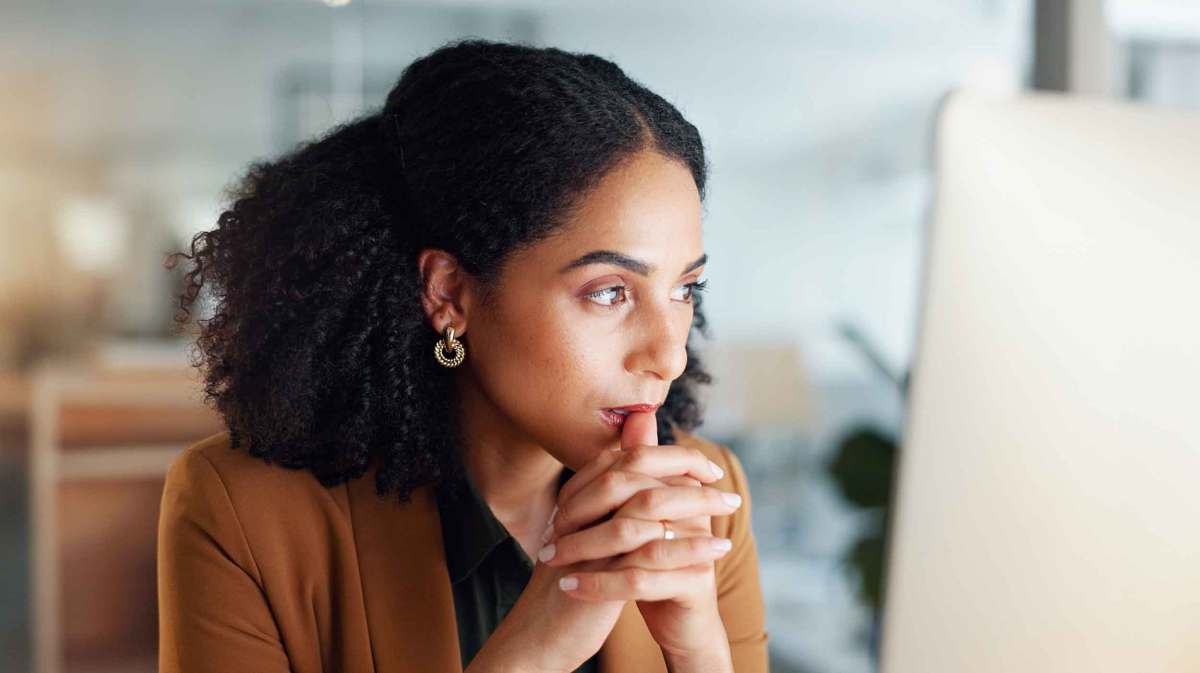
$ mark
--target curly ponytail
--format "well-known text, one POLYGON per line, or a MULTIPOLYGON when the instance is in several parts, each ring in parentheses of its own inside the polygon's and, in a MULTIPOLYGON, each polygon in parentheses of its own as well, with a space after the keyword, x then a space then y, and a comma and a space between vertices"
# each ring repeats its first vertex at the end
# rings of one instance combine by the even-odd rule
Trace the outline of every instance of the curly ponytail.
MULTIPOLYGON (((376 492, 407 499, 416 487, 462 474, 457 447, 457 391, 429 355, 437 337, 421 306, 417 252, 431 246, 449 251, 475 277, 493 279, 509 254, 554 232, 575 200, 621 160, 648 145, 687 164, 703 196, 707 169, 699 133, 669 103, 628 78, 615 64, 595 56, 470 39, 444 46, 407 67, 381 110, 339 126, 273 160, 252 163, 228 196, 231 203, 212 230, 197 234, 182 257, 191 261, 176 320, 185 326, 202 290, 215 299, 214 316, 199 322, 197 366, 204 367, 206 396, 225 418, 233 445, 272 463, 310 471, 327 487, 358 477, 377 461, 376 492)), ((688 345, 688 364, 658 412, 660 441, 672 444, 674 427, 691 430, 702 422, 694 387, 710 380, 688 345)), ((697 299, 693 328, 703 334, 706 324, 697 299)))

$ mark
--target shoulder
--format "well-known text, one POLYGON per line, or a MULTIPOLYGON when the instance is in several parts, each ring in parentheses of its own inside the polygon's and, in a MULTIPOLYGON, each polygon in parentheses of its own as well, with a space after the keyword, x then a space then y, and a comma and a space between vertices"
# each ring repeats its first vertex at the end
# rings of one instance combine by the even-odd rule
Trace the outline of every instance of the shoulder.
POLYGON ((228 430, 204 438, 183 449, 168 468, 166 481, 168 488, 196 490, 222 487, 225 480, 233 475, 262 469, 257 463, 264 462, 232 447, 228 430))
MULTIPOLYGON (((165 520, 181 519, 207 522, 215 528, 210 532, 242 539, 254 547, 258 542, 283 543, 282 537, 309 536, 315 531, 330 530, 330 526, 313 526, 314 520, 344 519, 348 517, 348 505, 344 488, 328 488, 322 485, 311 472, 269 463, 231 444, 229 433, 225 431, 205 438, 184 449, 173 461, 168 469, 163 490, 161 516, 165 520)), ((293 540, 291 544, 303 544, 306 540, 293 540)))
POLYGON ((325 489, 310 472, 270 463, 247 452, 244 448, 232 446, 228 430, 200 440, 184 449, 172 462, 167 472, 166 487, 170 489, 184 489, 204 493, 216 490, 238 499, 259 503, 292 498, 305 492, 325 489))

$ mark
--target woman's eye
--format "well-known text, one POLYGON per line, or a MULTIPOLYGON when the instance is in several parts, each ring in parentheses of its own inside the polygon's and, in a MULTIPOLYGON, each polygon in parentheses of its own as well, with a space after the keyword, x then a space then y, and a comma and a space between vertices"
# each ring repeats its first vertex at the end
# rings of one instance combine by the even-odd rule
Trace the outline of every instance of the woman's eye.
MULTIPOLYGON (((628 301, 626 286, 617 285, 604 288, 586 295, 586 297, 607 308, 614 308, 628 301)), ((695 293, 704 290, 708 280, 696 282, 687 283, 678 287, 677 290, 682 290, 681 295, 677 300, 687 303, 694 303, 695 293)))
POLYGON ((684 290, 684 295, 680 300, 690 303, 694 300, 696 292, 704 291, 707 284, 707 280, 694 282, 683 284, 680 288, 684 290))
POLYGON ((589 298, 604 306, 612 307, 624 302, 625 286, 611 286, 585 295, 589 298), (621 302, 615 301, 618 295, 623 298, 621 302), (611 302, 605 301, 611 299, 611 302))

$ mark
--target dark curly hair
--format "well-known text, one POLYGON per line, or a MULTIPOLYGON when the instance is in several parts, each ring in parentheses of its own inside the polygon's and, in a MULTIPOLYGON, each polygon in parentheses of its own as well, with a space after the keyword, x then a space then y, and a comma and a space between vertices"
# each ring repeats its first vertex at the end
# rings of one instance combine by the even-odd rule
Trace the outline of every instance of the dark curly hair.
MULTIPOLYGON (((376 491, 408 500, 413 489, 463 475, 456 419, 458 400, 452 377, 429 356, 438 337, 420 304, 421 280, 415 261, 420 250, 433 247, 452 253, 466 270, 481 280, 494 281, 511 252, 543 239, 565 223, 574 205, 615 165, 646 147, 686 164, 703 199, 707 167, 700 133, 671 104, 628 77, 616 64, 594 55, 479 40, 449 43, 407 66, 381 109, 341 125, 271 161, 254 161, 226 195, 229 203, 213 229, 193 236, 189 253, 172 253, 166 265, 191 259, 175 320, 185 329, 198 296, 207 292, 215 307, 211 319, 199 319, 192 364, 204 370, 205 397, 225 419, 233 445, 272 463, 310 471, 327 487, 358 477, 377 464, 376 491)), ((657 413, 660 443, 675 443, 674 428, 690 431, 703 422, 694 387, 712 381, 690 348, 692 333, 708 334, 697 296, 686 367, 657 413)))

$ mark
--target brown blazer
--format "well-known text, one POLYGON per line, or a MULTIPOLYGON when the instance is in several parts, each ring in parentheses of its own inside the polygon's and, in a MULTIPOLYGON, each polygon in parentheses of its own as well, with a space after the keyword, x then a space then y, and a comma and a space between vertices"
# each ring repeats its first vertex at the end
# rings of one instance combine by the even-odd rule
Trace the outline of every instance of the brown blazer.
MULTIPOLYGON (((331 488, 323 487, 310 472, 275 466, 230 447, 227 431, 195 443, 175 459, 167 474, 161 505, 158 542, 159 672, 345 673, 462 673, 454 609, 437 508, 431 487, 418 488, 409 504, 376 496, 372 474, 331 488)), ((733 515, 713 519, 714 534, 732 538, 734 548, 716 564, 719 605, 738 673, 767 672, 767 639, 746 479, 739 461, 727 448, 680 431, 677 442, 699 448, 727 472, 715 486, 743 495, 743 506, 733 515)), ((600 673, 667 673, 662 654, 631 600, 599 653, 600 673)))

